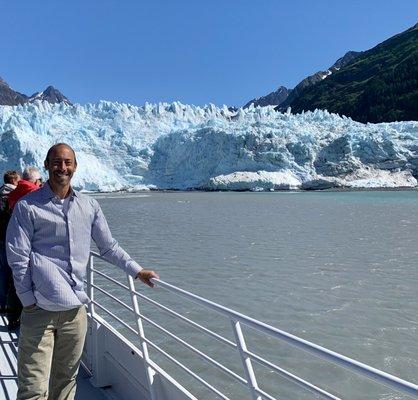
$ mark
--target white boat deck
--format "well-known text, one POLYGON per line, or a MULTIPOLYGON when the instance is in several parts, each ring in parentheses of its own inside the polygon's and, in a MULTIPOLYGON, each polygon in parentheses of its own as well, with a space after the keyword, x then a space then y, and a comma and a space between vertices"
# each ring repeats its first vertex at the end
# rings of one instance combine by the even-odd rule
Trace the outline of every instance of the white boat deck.
MULTIPOLYGON (((17 345, 18 337, 16 333, 9 333, 7 330, 7 320, 5 316, 0 315, 0 400, 15 400, 17 392, 17 345)), ((105 394, 104 390, 95 388, 90 384, 89 377, 82 367, 78 377, 78 384, 76 396, 76 400, 108 400, 110 397, 105 394)))

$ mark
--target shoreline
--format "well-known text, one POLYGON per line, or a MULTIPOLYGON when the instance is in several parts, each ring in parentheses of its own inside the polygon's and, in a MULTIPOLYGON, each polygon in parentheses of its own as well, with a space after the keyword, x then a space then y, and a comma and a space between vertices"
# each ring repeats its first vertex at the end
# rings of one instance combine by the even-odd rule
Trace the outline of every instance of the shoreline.
POLYGON ((131 190, 101 191, 87 191, 79 190, 83 193, 91 195, 114 194, 135 194, 160 193, 186 193, 190 192, 209 193, 265 193, 304 193, 339 192, 390 192, 409 191, 414 192, 418 191, 418 186, 416 187, 406 187, 386 188, 382 187, 372 188, 338 188, 316 189, 293 189, 271 190, 250 190, 246 189, 240 190, 218 190, 196 189, 153 189, 131 190))

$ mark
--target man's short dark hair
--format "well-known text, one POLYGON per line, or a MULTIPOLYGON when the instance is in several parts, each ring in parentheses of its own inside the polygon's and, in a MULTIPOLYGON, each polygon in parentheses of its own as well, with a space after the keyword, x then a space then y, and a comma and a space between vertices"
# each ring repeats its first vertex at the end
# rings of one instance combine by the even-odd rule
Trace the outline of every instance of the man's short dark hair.
POLYGON ((20 174, 17 171, 13 170, 9 170, 4 173, 4 183, 7 184, 13 184, 15 180, 20 178, 20 174))
POLYGON ((77 162, 75 152, 72 147, 65 143, 59 143, 55 144, 51 147, 50 147, 48 151, 45 159, 45 163, 49 163, 49 158, 54 149, 61 146, 64 146, 71 150, 72 151, 74 156, 75 164, 77 164, 77 162))

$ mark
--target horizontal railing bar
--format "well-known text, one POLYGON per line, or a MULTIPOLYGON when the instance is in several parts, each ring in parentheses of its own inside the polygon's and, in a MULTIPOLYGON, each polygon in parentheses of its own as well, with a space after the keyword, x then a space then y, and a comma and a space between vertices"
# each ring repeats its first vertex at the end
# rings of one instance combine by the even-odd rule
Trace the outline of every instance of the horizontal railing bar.
POLYGON ((185 317, 173 310, 146 296, 140 293, 135 290, 134 293, 146 301, 160 308, 173 315, 195 327, 200 330, 201 330, 211 336, 225 344, 226 344, 233 348, 237 347, 235 343, 231 341, 203 326, 185 317))
POLYGON ((138 332, 127 324, 113 313, 106 308, 95 301, 92 301, 93 304, 97 306, 115 319, 119 322, 136 335, 138 335, 138 332))
POLYGON ((225 400, 230 400, 229 398, 222 393, 217 389, 208 383, 202 378, 200 377, 180 362, 178 361, 172 356, 163 350, 157 345, 153 343, 153 342, 146 338, 144 338, 144 341, 175 364, 197 380, 202 384, 209 389, 214 393, 220 397, 225 400))
MULTIPOLYGON (((244 315, 214 302, 194 294, 163 281, 160 279, 152 279, 153 283, 166 289, 182 296, 197 303, 220 313, 230 318, 232 316, 241 321, 242 322, 246 322, 248 318, 249 322, 256 323, 258 321, 244 315)), ((273 327, 269 327, 273 329, 273 327)))
POLYGON ((153 283, 175 293, 227 316, 235 319, 250 327, 282 340, 312 354, 313 354, 353 371, 401 392, 418 398, 418 385, 412 383, 380 370, 325 348, 259 321, 233 310, 174 286, 159 279, 152 279, 153 283))
POLYGON ((168 335, 175 340, 210 363, 220 369, 225 373, 236 379, 239 382, 247 386, 247 381, 243 378, 237 374, 221 364, 203 352, 186 342, 182 339, 176 335, 166 329, 142 314, 138 312, 137 316, 138 316, 152 325, 156 328, 168 335))
POLYGON ((130 291, 129 287, 119 282, 115 279, 100 271, 94 268, 91 268, 92 271, 114 283, 120 287, 124 288, 126 290, 129 292, 130 291))
POLYGON ((293 374, 286 370, 281 368, 267 360, 247 350, 242 351, 247 355, 253 360, 266 367, 273 369, 277 373, 283 377, 296 384, 297 384, 305 389, 310 391, 324 398, 334 400, 341 400, 341 398, 337 397, 330 393, 293 374))
POLYGON ((134 313, 134 312, 133 308, 128 305, 111 294, 110 293, 94 284, 91 284, 92 287, 98 290, 115 301, 119 304, 123 306, 125 308, 134 313))
MULTIPOLYGON (((236 349, 236 344, 220 335, 204 327, 172 310, 165 306, 135 290, 134 293, 146 301, 176 316, 184 321, 205 332, 216 339, 236 349)), ((94 268, 91 268, 92 271, 97 273, 101 276, 107 279, 128 291, 131 290, 127 286, 119 282, 113 278, 102 272, 94 268)))

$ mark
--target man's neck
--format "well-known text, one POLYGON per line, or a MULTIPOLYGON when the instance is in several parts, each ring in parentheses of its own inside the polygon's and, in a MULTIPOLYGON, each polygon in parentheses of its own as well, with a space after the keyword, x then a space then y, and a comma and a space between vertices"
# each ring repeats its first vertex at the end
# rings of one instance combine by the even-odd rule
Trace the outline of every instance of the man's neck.
POLYGON ((72 190, 71 185, 63 186, 57 186, 51 183, 52 182, 48 180, 48 183, 51 188, 51 189, 59 198, 63 199, 67 197, 71 194, 72 190))

